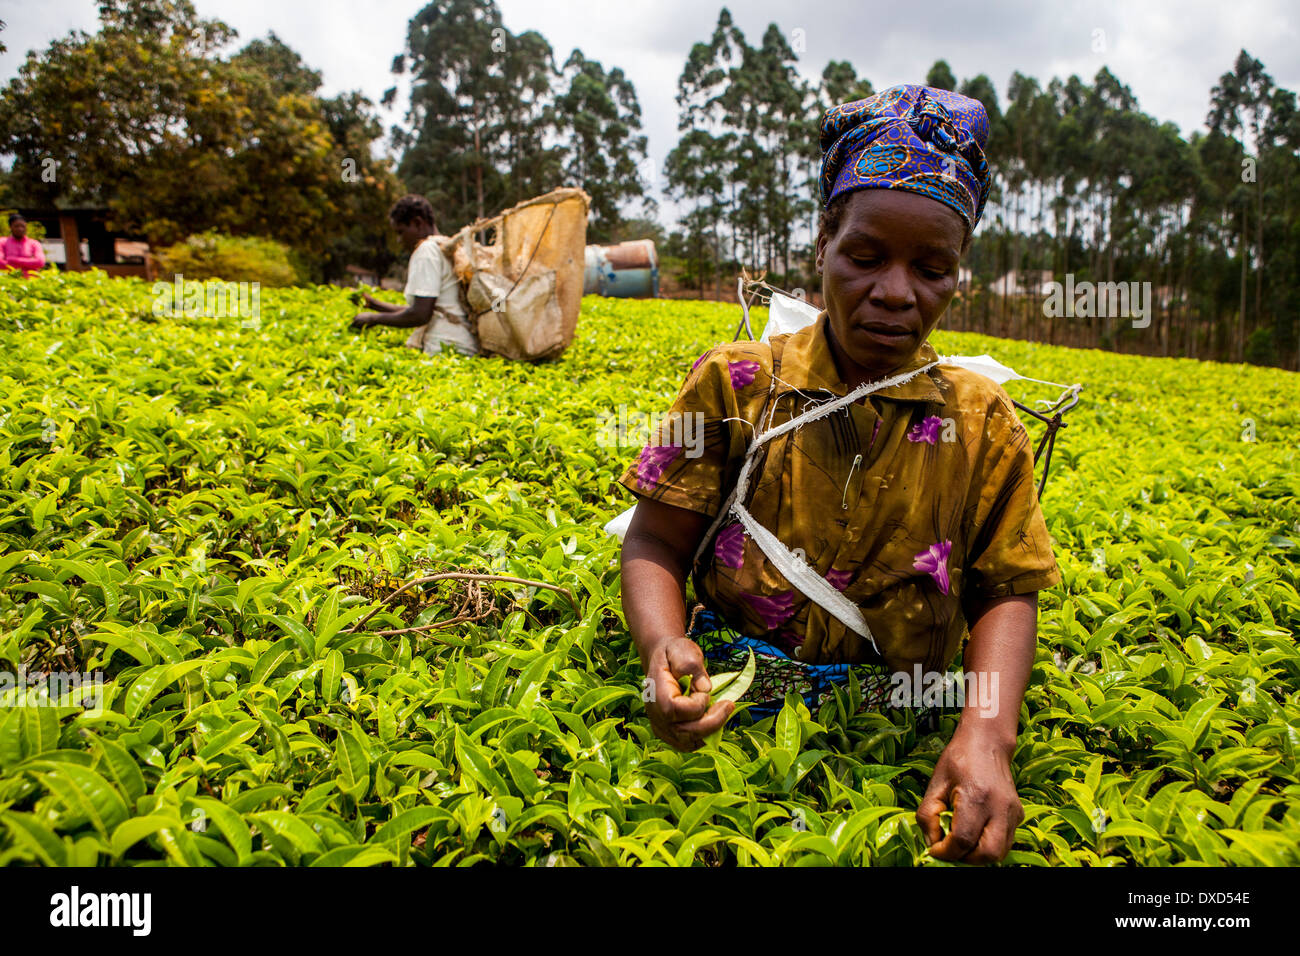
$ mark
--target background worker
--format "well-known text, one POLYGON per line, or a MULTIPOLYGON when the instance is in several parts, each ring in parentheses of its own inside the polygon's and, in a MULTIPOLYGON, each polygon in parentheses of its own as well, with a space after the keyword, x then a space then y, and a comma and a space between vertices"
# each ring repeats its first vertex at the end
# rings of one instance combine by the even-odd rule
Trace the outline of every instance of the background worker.
POLYGON ((40 242, 27 236, 27 220, 18 213, 9 215, 8 222, 10 233, 0 244, 0 269, 9 268, 21 270, 24 277, 44 268, 46 262, 44 253, 40 242))
POLYGON ((405 343, 429 354, 438 354, 446 344, 463 354, 476 355, 480 350, 460 301, 459 285, 452 264, 434 239, 437 233, 432 206, 423 196, 407 195, 396 201, 389 213, 390 223, 404 248, 411 252, 405 290, 405 307, 383 302, 363 292, 362 299, 374 311, 360 313, 351 321, 351 328, 358 330, 375 325, 417 329, 405 343))

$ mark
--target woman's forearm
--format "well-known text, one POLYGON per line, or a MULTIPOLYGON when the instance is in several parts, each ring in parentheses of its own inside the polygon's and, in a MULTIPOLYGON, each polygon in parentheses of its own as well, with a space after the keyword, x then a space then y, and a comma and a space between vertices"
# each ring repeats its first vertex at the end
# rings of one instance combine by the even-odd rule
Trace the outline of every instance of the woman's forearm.
POLYGON ((402 311, 406 306, 380 300, 366 293, 362 296, 367 305, 377 312, 386 313, 394 313, 402 311))
POLYGON ((410 307, 404 307, 391 312, 383 313, 376 313, 377 318, 375 324, 393 327, 407 328, 421 326, 428 324, 432 316, 421 313, 410 307))
POLYGON ((685 597, 685 582, 686 572, 670 548, 653 537, 629 533, 622 548, 622 601, 627 624, 643 666, 655 648, 665 642, 685 636, 686 626, 685 597))
POLYGON ((1009 751, 1014 749, 1018 733, 1019 712, 1034 660, 1036 643, 1037 592, 1029 595, 1003 597, 987 603, 973 623, 963 662, 966 671, 975 676, 968 686, 957 734, 978 736, 982 740, 1009 751))

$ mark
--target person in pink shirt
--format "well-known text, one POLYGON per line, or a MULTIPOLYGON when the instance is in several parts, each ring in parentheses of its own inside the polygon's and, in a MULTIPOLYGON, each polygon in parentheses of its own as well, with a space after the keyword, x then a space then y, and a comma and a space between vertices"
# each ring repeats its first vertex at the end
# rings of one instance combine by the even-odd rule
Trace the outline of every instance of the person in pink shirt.
POLYGON ((19 214, 12 214, 9 218, 10 235, 0 243, 0 268, 13 268, 21 270, 24 277, 43 268, 45 264, 45 257, 41 244, 36 240, 27 237, 27 220, 19 214))

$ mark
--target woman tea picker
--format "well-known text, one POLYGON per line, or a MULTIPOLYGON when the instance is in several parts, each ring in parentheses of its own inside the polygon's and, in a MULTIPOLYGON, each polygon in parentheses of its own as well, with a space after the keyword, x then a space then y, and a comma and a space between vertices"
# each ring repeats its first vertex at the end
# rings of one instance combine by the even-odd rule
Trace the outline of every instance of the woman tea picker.
POLYGON ((958 267, 988 197, 987 116, 980 102, 951 92, 909 84, 830 109, 822 119, 821 217, 816 254, 826 308, 813 325, 765 343, 737 342, 712 348, 695 363, 672 409, 686 424, 703 419, 704 439, 688 449, 666 424, 620 481, 640 498, 622 548, 623 608, 652 690, 646 705, 655 734, 678 749, 693 750, 726 721, 735 704, 709 701, 706 654, 715 671, 736 669, 752 647, 760 664, 749 695, 772 713, 789 689, 813 698, 853 669, 873 706, 888 706, 892 679, 946 671, 964 646, 963 665, 993 699, 967 696, 956 731, 942 754, 916 816, 935 858, 976 864, 1004 859, 1023 814, 1010 769, 1019 713, 1036 646, 1036 591, 1060 581, 1037 497, 1029 439, 1002 387, 979 375, 939 362, 927 339, 955 294, 958 267), (748 524, 728 506, 753 436, 882 379, 886 386, 774 437, 759 447, 740 498, 748 524), (815 578, 796 587, 753 536, 767 529, 815 578), (689 569, 704 608, 694 613, 689 637, 684 585, 689 569), (938 814, 953 810, 951 830, 945 835, 938 814), (677 681, 691 674, 688 695, 677 681))

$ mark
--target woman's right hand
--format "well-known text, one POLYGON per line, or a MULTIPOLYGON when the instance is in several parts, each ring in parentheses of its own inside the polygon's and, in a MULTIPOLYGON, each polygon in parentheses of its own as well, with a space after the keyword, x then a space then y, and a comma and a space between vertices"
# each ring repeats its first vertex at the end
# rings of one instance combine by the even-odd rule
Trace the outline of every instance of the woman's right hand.
POLYGON ((735 707, 729 701, 710 706, 711 685, 700 646, 687 637, 684 583, 693 554, 712 519, 707 515, 671 506, 650 498, 640 498, 622 545, 622 601, 627 623, 646 676, 642 696, 654 735, 679 750, 688 751, 703 747, 704 738, 719 729, 735 707), (678 681, 689 674, 692 680, 690 695, 684 694, 678 681))
POLYGON ((702 746, 705 737, 720 729, 735 708, 735 704, 728 701, 710 705, 711 681, 706 672, 703 654, 698 644, 685 636, 666 641, 654 647, 645 662, 646 679, 644 696, 648 718, 655 735, 678 750, 693 751, 702 746), (683 694, 679 678, 691 676, 690 695, 683 694))

